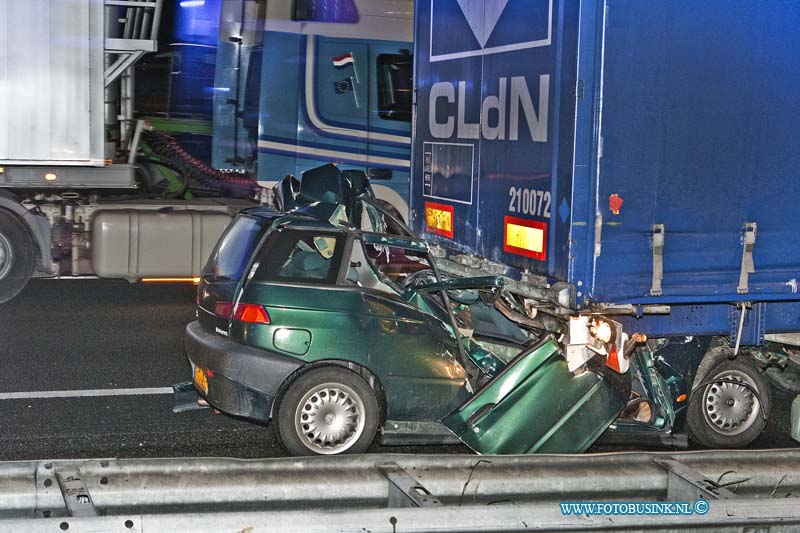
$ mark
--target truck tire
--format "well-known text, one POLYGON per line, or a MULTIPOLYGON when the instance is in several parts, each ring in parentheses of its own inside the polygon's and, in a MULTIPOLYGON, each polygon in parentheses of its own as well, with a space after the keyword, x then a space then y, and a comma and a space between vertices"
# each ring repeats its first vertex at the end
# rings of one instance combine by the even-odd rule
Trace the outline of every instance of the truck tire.
POLYGON ((34 243, 26 226, 17 216, 4 210, 0 209, 0 304, 9 301, 23 289, 33 273, 35 261, 34 243))
POLYGON ((710 448, 739 448, 752 442, 761 432, 766 425, 771 406, 770 386, 765 376, 744 357, 733 359, 724 359, 711 368, 701 379, 700 386, 693 389, 689 402, 687 417, 688 435, 694 442, 710 448))
POLYGON ((301 375, 289 385, 279 400, 273 419, 274 429, 280 443, 287 452, 293 456, 351 454, 364 452, 375 438, 379 419, 379 407, 375 393, 366 381, 354 372, 347 369, 328 366, 311 370, 301 375))

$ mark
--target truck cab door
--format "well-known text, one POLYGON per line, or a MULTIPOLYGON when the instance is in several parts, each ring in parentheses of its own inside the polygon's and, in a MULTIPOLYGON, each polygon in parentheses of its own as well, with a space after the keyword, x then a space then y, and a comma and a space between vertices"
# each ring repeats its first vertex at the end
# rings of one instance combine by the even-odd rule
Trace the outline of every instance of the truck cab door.
POLYGON ((464 404, 445 418, 442 423, 470 448, 481 454, 575 453, 583 452, 602 434, 624 408, 630 393, 629 377, 608 370, 599 362, 590 361, 586 368, 578 374, 569 371, 558 344, 550 337, 523 352, 464 404))
POLYGON ((404 220, 409 220, 408 199, 411 150, 411 126, 413 85, 412 80, 413 68, 412 43, 406 42, 376 40, 369 43, 369 130, 367 171, 376 197, 391 204, 401 213, 404 220))
MULTIPOLYGON (((346 152, 355 148, 366 149, 366 139, 354 134, 344 137, 348 130, 366 131, 368 127, 369 93, 368 50, 367 44, 354 40, 326 37, 317 37, 314 46, 313 65, 306 68, 313 68, 313 85, 305 88, 307 98, 312 97, 314 102, 306 102, 306 109, 313 108, 316 114, 317 128, 332 131, 342 138, 332 143, 346 152)), ((313 129, 308 130, 298 131, 298 138, 322 142, 317 131, 313 129)), ((310 54, 305 61, 311 60, 310 54)))

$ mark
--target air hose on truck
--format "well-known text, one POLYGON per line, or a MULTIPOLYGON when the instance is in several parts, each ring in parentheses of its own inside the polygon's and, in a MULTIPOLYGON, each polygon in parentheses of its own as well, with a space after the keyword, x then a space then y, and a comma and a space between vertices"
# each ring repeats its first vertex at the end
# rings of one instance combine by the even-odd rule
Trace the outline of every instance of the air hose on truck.
MULTIPOLYGON (((145 156, 146 160, 158 165, 164 166, 172 170, 181 176, 183 180, 183 186, 173 194, 180 197, 188 190, 193 190, 193 183, 197 183, 206 192, 214 193, 218 196, 236 198, 252 198, 258 187, 257 183, 251 178, 238 174, 227 173, 213 168, 190 154, 171 136, 156 131, 142 131, 143 139, 153 153, 145 156)), ((148 172, 144 171, 144 179, 148 181, 148 172)))

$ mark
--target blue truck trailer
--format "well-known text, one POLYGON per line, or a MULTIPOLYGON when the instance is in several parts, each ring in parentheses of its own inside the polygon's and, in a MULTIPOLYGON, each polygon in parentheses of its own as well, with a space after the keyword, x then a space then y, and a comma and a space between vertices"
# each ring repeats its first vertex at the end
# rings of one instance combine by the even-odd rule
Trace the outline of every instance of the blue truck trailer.
POLYGON ((592 320, 602 315, 650 338, 631 360, 632 404, 646 407, 615 426, 620 431, 638 431, 664 443, 685 427, 695 441, 711 447, 738 447, 755 439, 767 421, 772 386, 798 393, 800 370, 800 223, 795 206, 799 194, 800 68, 800 4, 795 2, 583 0, 417 0, 415 23, 415 114, 411 189, 412 227, 436 246, 442 263, 456 274, 501 273, 517 279, 531 294, 526 302, 530 315, 592 320))

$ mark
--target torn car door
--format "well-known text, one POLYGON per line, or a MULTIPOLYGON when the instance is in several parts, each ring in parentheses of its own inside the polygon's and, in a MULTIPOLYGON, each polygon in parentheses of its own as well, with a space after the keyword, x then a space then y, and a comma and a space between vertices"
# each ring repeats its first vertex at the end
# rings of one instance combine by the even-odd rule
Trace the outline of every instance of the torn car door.
POLYGON ((520 354, 495 377, 458 409, 441 422, 474 451, 484 454, 575 453, 583 452, 602 434, 624 408, 630 392, 630 377, 607 370, 596 358, 577 374, 569 371, 557 342, 550 336, 520 354))

